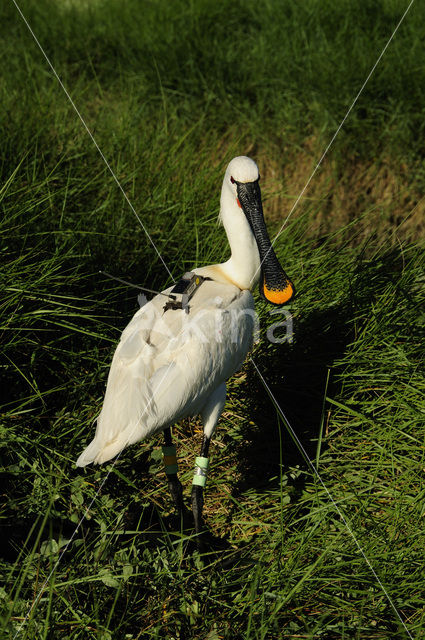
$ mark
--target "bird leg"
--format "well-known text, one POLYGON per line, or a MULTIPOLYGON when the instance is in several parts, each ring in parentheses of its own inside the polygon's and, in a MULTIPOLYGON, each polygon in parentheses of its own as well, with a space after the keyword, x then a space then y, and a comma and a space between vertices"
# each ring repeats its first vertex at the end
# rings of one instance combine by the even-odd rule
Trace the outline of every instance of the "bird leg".
MULTIPOLYGON (((206 484, 209 459, 208 458, 209 445, 225 403, 226 397, 226 386, 224 382, 214 390, 208 401, 201 411, 201 416, 204 427, 204 432, 200 455, 195 462, 195 472, 193 480, 192 492, 191 497, 195 528, 197 534, 202 533, 203 523, 202 515, 204 500, 203 498, 204 488, 206 484)), ((198 548, 202 548, 203 543, 200 536, 197 538, 198 548)))
POLYGON ((203 523, 203 519, 202 514, 204 501, 203 497, 203 493, 207 478, 208 465, 209 461, 208 456, 208 452, 211 439, 204 434, 201 449, 200 456, 195 459, 195 469, 191 497, 196 534, 202 533, 203 523))
POLYGON ((167 477, 169 490, 175 506, 179 514, 183 514, 184 510, 182 486, 177 476, 178 466, 176 456, 176 447, 172 444, 171 430, 169 427, 164 430, 164 445, 162 448, 163 459, 165 470, 167 477))

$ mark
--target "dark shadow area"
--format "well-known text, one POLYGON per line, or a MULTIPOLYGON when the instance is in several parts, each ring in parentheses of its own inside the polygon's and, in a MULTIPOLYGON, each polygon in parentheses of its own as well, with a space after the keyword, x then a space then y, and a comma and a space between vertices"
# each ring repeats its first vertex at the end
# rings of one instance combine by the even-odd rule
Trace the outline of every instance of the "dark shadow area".
MULTIPOLYGON (((32 552, 40 553, 43 544, 50 540, 71 539, 83 542, 91 552, 96 547, 96 559, 113 562, 114 553, 134 543, 140 551, 166 548, 183 542, 185 557, 189 558, 194 552, 216 556, 231 548, 225 538, 215 536, 205 521, 202 533, 198 536, 195 532, 193 515, 187 498, 183 515, 176 511, 169 496, 165 474, 161 505, 152 497, 143 498, 143 492, 152 490, 152 479, 149 468, 152 463, 151 450, 146 451, 130 462, 138 488, 130 490, 122 475, 131 475, 124 468, 118 469, 119 473, 111 473, 91 506, 89 515, 83 518, 87 506, 91 504, 91 494, 87 494, 78 513, 78 520, 70 518, 63 506, 53 507, 43 526, 44 513, 26 513, 22 511, 14 518, 0 523, 0 558, 15 564, 23 550, 25 557, 32 552), (118 525, 107 525, 108 537, 103 549, 99 548, 104 510, 102 496, 114 499, 113 514, 123 516, 118 525), (132 498, 131 491, 139 494, 137 501, 132 498)), ((88 484, 96 488, 108 472, 105 467, 102 479, 95 480, 81 469, 69 468, 70 481, 78 476, 85 475, 88 484)), ((71 489, 61 494, 61 504, 71 504, 71 489)), ((5 488, 14 479, 2 473, 5 488)), ((71 544, 64 555, 70 557, 76 552, 71 544)))
MULTIPOLYGON (((398 248, 369 260, 360 256, 347 284, 348 294, 343 304, 313 311, 305 316, 294 314, 294 342, 277 345, 269 344, 264 333, 261 346, 252 357, 247 369, 248 375, 242 391, 247 401, 248 411, 242 431, 244 438, 243 446, 229 440, 228 446, 238 451, 240 478, 234 485, 232 495, 236 498, 249 488, 271 488, 278 485, 281 473, 288 476, 288 492, 295 501, 302 490, 304 482, 303 475, 292 480, 289 475, 290 468, 297 467, 306 471, 309 467, 286 426, 275 408, 256 369, 256 366, 296 434, 310 460, 314 461, 323 418, 323 437, 327 425, 329 406, 324 403, 325 394, 333 398, 339 395, 341 384, 338 380, 338 361, 343 358, 347 345, 355 339, 353 319, 357 318, 357 330, 367 320, 380 295, 391 287, 398 293, 399 304, 409 307, 416 318, 419 310, 403 280, 405 261, 404 253, 398 248)), ((322 439, 321 452, 326 449, 326 442, 322 439)), ((415 322, 409 330, 417 332, 415 322)))
POLYGON ((270 486, 270 478, 279 477, 281 463, 284 473, 292 467, 307 468, 307 463, 282 420, 278 426, 278 413, 273 404, 255 367, 257 367, 278 404, 285 415, 310 459, 315 456, 320 431, 328 373, 329 379, 327 394, 335 394, 338 390, 338 385, 334 379, 335 369, 334 363, 343 353, 352 336, 348 322, 351 315, 350 308, 334 307, 321 312, 315 311, 306 317, 294 318, 294 340, 292 344, 268 345, 252 356, 254 364, 250 362, 246 385, 249 413, 246 418, 247 426, 243 428, 245 444, 238 453, 243 474, 240 481, 234 487, 235 495, 252 487, 270 486))

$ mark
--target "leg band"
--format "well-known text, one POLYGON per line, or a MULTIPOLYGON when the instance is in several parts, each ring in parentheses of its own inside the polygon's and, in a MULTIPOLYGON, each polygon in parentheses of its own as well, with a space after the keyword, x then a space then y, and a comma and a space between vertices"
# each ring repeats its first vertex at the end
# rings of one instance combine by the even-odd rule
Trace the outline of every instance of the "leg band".
POLYGON ((198 486, 205 487, 206 483, 209 463, 209 457, 197 457, 195 461, 195 471, 192 485, 193 484, 198 486))
POLYGON ((169 446, 163 446, 162 449, 163 460, 165 469, 165 473, 168 475, 176 474, 178 471, 178 467, 176 455, 176 448, 174 444, 169 446))

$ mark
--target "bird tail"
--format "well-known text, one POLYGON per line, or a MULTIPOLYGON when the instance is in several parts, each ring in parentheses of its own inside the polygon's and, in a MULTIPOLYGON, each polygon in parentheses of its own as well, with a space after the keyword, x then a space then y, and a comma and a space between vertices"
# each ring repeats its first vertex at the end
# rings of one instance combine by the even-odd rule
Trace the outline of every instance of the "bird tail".
POLYGON ((91 463, 96 459, 99 454, 100 450, 99 444, 96 441, 96 439, 94 439, 79 456, 76 462, 76 466, 83 467, 91 463))
POLYGON ((131 329, 131 322, 125 331, 115 353, 109 373, 106 391, 102 409, 98 417, 96 432, 93 440, 82 453, 76 461, 76 466, 85 466, 91 463, 100 464, 109 460, 119 453, 126 447, 148 436, 150 432, 146 424, 156 411, 149 379, 149 357, 147 365, 139 355, 147 349, 153 349, 144 341, 143 336, 136 326, 131 329))
POLYGON ((126 444, 122 439, 116 439, 106 444, 101 444, 95 437, 85 450, 80 455, 76 462, 76 466, 83 467, 91 463, 98 464, 104 463, 114 457, 123 450, 126 444))

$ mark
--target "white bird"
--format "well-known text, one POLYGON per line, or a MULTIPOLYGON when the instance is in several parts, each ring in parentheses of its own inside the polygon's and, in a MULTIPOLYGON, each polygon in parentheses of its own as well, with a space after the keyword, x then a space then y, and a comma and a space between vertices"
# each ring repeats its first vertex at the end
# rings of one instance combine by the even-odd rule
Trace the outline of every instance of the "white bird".
MULTIPOLYGON (((200 532, 202 523, 203 491, 206 482, 209 444, 225 404, 227 379, 241 367, 252 344, 254 321, 254 302, 250 290, 260 280, 260 293, 274 305, 286 304, 294 294, 294 287, 277 260, 268 236, 263 217, 258 167, 252 159, 241 155, 233 159, 227 167, 221 193, 220 219, 226 231, 231 250, 231 258, 224 263, 193 269, 199 284, 188 304, 180 308, 167 304, 164 295, 172 294, 173 288, 167 289, 139 309, 123 332, 112 361, 103 406, 97 421, 96 436, 76 461, 77 466, 104 463, 120 453, 125 447, 164 431, 165 443, 163 450, 165 467, 172 496, 178 509, 183 511, 182 488, 178 479, 175 448, 172 444, 170 426, 185 417, 200 414, 204 428, 202 448, 196 463, 192 491, 192 504, 196 531, 200 532)), ((185 285, 181 280, 178 286, 182 290, 185 285)))

